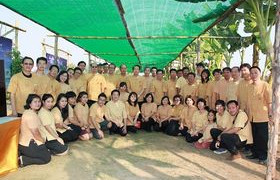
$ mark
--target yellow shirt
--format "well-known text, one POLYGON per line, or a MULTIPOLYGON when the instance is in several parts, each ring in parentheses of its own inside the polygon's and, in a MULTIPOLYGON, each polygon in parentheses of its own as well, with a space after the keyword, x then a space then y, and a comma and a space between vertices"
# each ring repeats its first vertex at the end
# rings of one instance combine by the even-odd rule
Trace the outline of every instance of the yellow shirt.
POLYGON ((210 102, 208 103, 210 107, 210 108, 215 109, 215 105, 216 99, 215 101, 213 94, 214 96, 214 90, 216 86, 219 81, 213 80, 211 81, 209 81, 208 84, 208 93, 210 94, 208 94, 210 102))
POLYGON ((179 118, 180 118, 182 111, 184 108, 185 107, 181 104, 173 106, 172 111, 171 120, 172 118, 172 117, 179 118))
POLYGON ((233 124, 230 114, 229 115, 228 111, 225 110, 223 114, 224 115, 219 115, 217 112, 216 116, 218 128, 219 127, 227 129, 231 128, 233 125, 233 124))
POLYGON ((187 83, 187 78, 186 80, 183 76, 179 78, 178 77, 176 84, 176 88, 178 88, 182 90, 182 89, 187 83))
POLYGON ((38 86, 37 90, 37 94, 41 96, 41 98, 43 94, 48 93, 47 91, 49 82, 49 78, 48 75, 39 75, 35 73, 32 73, 32 77, 34 74, 34 78, 35 76, 37 81, 38 86))
POLYGON ((236 94, 238 86, 241 80, 236 80, 238 81, 231 81, 229 84, 228 90, 227 93, 227 101, 233 100, 237 100, 237 98, 236 94))
POLYGON ((57 97, 61 92, 61 86, 59 82, 55 79, 52 78, 48 76, 49 77, 48 84, 47 93, 51 94, 54 98, 55 100, 57 97))
MULTIPOLYGON (((38 129, 38 130, 42 128, 42 125, 38 116, 33 110, 25 110, 23 113, 21 120, 21 125, 20 129, 19 142, 20 145, 28 147, 31 139, 34 139, 37 144, 39 145, 43 144, 41 142, 36 140, 31 131, 31 129, 38 129)), ((41 135, 44 139, 45 136, 46 135, 42 133, 41 135)))
POLYGON ((126 102, 127 102, 129 95, 129 93, 125 92, 120 92, 120 95, 119 100, 125 103, 126 102))
POLYGON ((177 82, 176 78, 175 81, 174 81, 170 79, 167 81, 167 95, 169 98, 172 104, 174 102, 172 101, 174 96, 177 94, 176 85, 176 80, 177 82))
POLYGON ((143 76, 144 78, 144 80, 146 84, 146 90, 145 91, 144 96, 149 93, 151 92, 151 90, 152 82, 154 78, 150 76, 148 77, 143 76))
POLYGON ((169 117, 171 117, 172 113, 172 107, 171 105, 163 106, 162 105, 158 107, 157 112, 157 117, 161 120, 165 119, 169 117))
POLYGON ((167 91, 166 82, 163 80, 160 81, 156 79, 156 81, 155 79, 152 83, 151 92, 154 93, 154 101, 157 105, 161 104, 161 100, 164 95, 164 93, 168 92, 167 91))
POLYGON ((116 76, 118 76, 118 82, 117 86, 118 88, 121 82, 126 82, 127 84, 128 78, 130 76, 126 75, 124 76, 120 74, 116 76))
POLYGON ((98 99, 98 95, 103 92, 105 92, 106 85, 106 81, 103 75, 97 74, 93 75, 90 75, 92 76, 88 79, 88 83, 87 90, 89 96, 88 96, 90 100, 92 100, 97 101, 98 99))
POLYGON ((193 131, 197 131, 201 129, 207 125, 208 121, 208 112, 206 110, 202 113, 198 110, 194 112, 192 119, 192 129, 193 131))
POLYGON ((192 125, 192 120, 194 112, 197 111, 197 107, 195 106, 189 106, 191 107, 186 106, 186 108, 185 106, 181 113, 181 121, 185 127, 188 127, 188 129, 191 129, 192 125))
MULTIPOLYGON (((92 119, 92 120, 96 122, 99 127, 100 128, 99 122, 100 123, 104 121, 104 117, 107 110, 107 107, 105 105, 101 107, 101 106, 98 105, 98 103, 96 103, 92 105, 89 110, 89 115, 92 119)), ((95 128, 93 127, 91 126, 91 128, 95 128)))
POLYGON ((86 91, 86 82, 84 78, 79 77, 78 79, 73 78, 69 80, 69 84, 71 89, 72 89, 72 91, 76 93, 77 97, 79 93, 83 91, 86 91))
POLYGON ((220 98, 219 99, 224 101, 227 102, 227 94, 230 82, 232 81, 231 79, 229 80, 222 79, 218 82, 217 82, 216 86, 214 88, 214 92, 218 94, 220 98))
POLYGON ((248 88, 251 83, 252 85, 252 80, 248 80, 248 81, 244 79, 241 79, 237 87, 236 94, 237 99, 239 103, 240 109, 248 113, 247 102, 248 100, 249 88, 248 88))
POLYGON ((87 126, 88 125, 89 109, 88 105, 87 104, 83 105, 79 102, 75 105, 74 109, 74 113, 77 118, 77 119, 83 126, 87 126))
POLYGON ((132 106, 127 102, 125 103, 127 114, 132 120, 131 121, 128 117, 127 120, 127 125, 134 125, 133 119, 134 121, 134 119, 137 115, 138 113, 139 115, 140 111, 138 104, 136 106, 132 106))
MULTIPOLYGON (((203 142, 203 141, 208 139, 213 137, 211 136, 210 132, 212 128, 216 128, 217 126, 217 124, 215 123, 208 123, 204 131, 203 132, 203 137, 199 139, 199 142, 203 142)), ((212 142, 212 138, 211 140, 206 141, 208 142, 212 142)))
POLYGON ((124 120, 126 120, 127 116, 125 105, 122 101, 120 101, 120 100, 116 102, 110 101, 106 104, 107 110, 105 115, 107 120, 114 122, 118 127, 120 127, 124 126, 124 120))
POLYGON ((113 74, 111 74, 113 75, 109 74, 105 76, 104 75, 106 82, 106 86, 105 93, 107 97, 107 100, 109 100, 111 96, 111 92, 115 89, 117 88, 118 82, 119 80, 117 75, 113 74))
POLYGON ((61 89, 61 93, 66 93, 70 91, 72 91, 72 90, 70 86, 71 85, 69 85, 65 83, 60 83, 61 89))
MULTIPOLYGON (((56 107, 52 109, 51 112, 52 113, 55 120, 55 124, 59 124, 63 123, 63 118, 60 110, 56 107)), ((56 132, 57 131, 61 133, 63 133, 67 130, 66 129, 62 128, 56 128, 56 132)))
POLYGON ((138 94, 141 92, 143 92, 141 96, 139 98, 138 96, 138 101, 142 101, 143 99, 143 97, 144 91, 146 87, 146 83, 144 77, 140 76, 135 76, 133 75, 129 77, 127 81, 128 89, 132 91, 130 92, 136 92, 138 94))
POLYGON ((209 95, 210 97, 210 89, 208 87, 210 83, 209 82, 207 83, 202 83, 198 84, 197 94, 198 98, 202 98, 206 100, 207 102, 208 100, 209 95))
POLYGON ((193 97, 191 98, 194 98, 194 100, 197 93, 198 88, 198 84, 196 83, 189 85, 191 84, 186 83, 181 90, 180 93, 185 99, 187 95, 188 97, 189 95, 193 97))
POLYGON ((15 95, 15 104, 16 112, 22 114, 24 111, 24 105, 26 104, 26 100, 29 94, 36 94, 38 90, 38 86, 36 77, 32 75, 32 77, 30 78, 25 77, 22 72, 21 72, 12 76, 9 86, 7 90, 10 93, 15 95))
POLYGON ((153 103, 143 103, 141 107, 141 111, 142 115, 146 117, 150 117, 154 115, 157 111, 157 104, 153 103))
MULTIPOLYGON (((247 121, 248 119, 248 117, 245 112, 244 112, 240 110, 237 117, 234 122, 233 127, 235 127, 242 128, 236 133, 238 134, 241 141, 243 141, 247 140, 247 144, 249 144, 253 142, 252 140, 253 140, 252 136, 251 125, 249 121, 248 123, 247 121), (246 125, 246 121, 247 123, 246 125)), ((231 116, 232 121, 234 120, 235 116, 231 116)))
POLYGON ((268 104, 271 104, 272 102, 272 90, 269 85, 269 84, 264 81, 261 81, 257 84, 250 84, 248 88, 248 104, 249 116, 249 120, 253 122, 267 122, 269 121, 268 114, 268 104))
POLYGON ((50 126, 51 130, 52 128, 57 135, 56 131, 55 122, 55 120, 53 114, 52 115, 51 111, 47 110, 46 109, 42 107, 39 111, 38 114, 39 117, 43 126, 44 127, 40 129, 40 133, 41 132, 46 135, 46 138, 48 141, 55 140, 57 139, 51 135, 44 126, 50 126))

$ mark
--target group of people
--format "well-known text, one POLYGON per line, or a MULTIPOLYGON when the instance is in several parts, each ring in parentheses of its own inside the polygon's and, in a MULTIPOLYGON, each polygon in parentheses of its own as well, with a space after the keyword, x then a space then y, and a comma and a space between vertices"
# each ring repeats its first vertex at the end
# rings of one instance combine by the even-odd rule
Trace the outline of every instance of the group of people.
POLYGON ((109 134, 118 134, 125 137, 129 133, 135 133, 141 129, 148 132, 154 131, 161 132, 173 136, 183 136, 188 143, 193 143, 196 148, 213 150, 217 155, 229 151, 231 160, 241 157, 240 150, 247 154, 248 159, 258 159, 261 164, 265 164, 267 158, 268 124, 271 120, 271 88, 267 82, 261 80, 261 71, 259 67, 243 64, 239 67, 226 67, 222 69, 215 69, 212 73, 204 67, 204 63, 197 63, 196 72, 190 72, 187 66, 181 70, 169 69, 169 76, 164 78, 164 70, 153 67, 144 69, 144 75, 140 76, 140 66, 135 65, 132 70, 132 74, 128 75, 126 65, 120 65, 120 74, 115 74, 116 68, 115 64, 107 64, 99 65, 95 63, 91 64, 91 69, 90 73, 85 72, 86 65, 85 61, 80 61, 76 68, 59 71, 59 67, 55 65, 49 66, 48 74, 44 74, 47 66, 47 58, 39 57, 36 62, 37 72, 31 72, 34 65, 33 59, 25 56, 22 60, 22 72, 12 76, 8 89, 11 100, 12 114, 21 118, 21 124, 19 144, 19 163, 21 167, 32 164, 45 164, 51 160, 51 155, 65 155, 68 151, 67 143, 79 140, 104 139, 104 131, 109 131, 109 134))

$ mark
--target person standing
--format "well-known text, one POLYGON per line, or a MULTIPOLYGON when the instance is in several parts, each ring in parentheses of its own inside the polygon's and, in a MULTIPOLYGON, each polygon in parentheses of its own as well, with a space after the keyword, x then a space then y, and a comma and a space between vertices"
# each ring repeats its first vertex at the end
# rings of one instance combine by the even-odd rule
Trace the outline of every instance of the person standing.
POLYGON ((49 76, 48 84, 48 88, 46 92, 50 94, 54 97, 55 100, 57 97, 61 92, 61 86, 57 80, 56 79, 57 75, 59 71, 59 67, 56 65, 51 65, 49 69, 48 78, 49 76))
POLYGON ((228 87, 227 96, 227 101, 233 100, 237 100, 237 98, 236 94, 238 86, 240 82, 240 68, 237 66, 233 67, 232 66, 231 72, 232 80, 229 85, 228 87))
POLYGON ((84 81, 84 77, 80 76, 82 75, 82 70, 78 67, 77 67, 75 68, 74 69, 73 79, 72 77, 69 81, 69 83, 70 87, 76 95, 77 94, 78 94, 83 91, 87 91, 86 90, 87 85, 85 79, 84 81))
POLYGON ((167 97, 168 95, 169 99, 172 99, 171 102, 172 105, 173 103, 173 98, 177 93, 176 87, 176 83, 177 79, 176 70, 174 69, 170 69, 170 77, 168 81, 167 82, 167 97))
POLYGON ((261 71, 259 67, 255 66, 250 68, 250 75, 253 83, 249 85, 248 90, 248 104, 249 119, 251 122, 252 126, 253 140, 252 155, 246 157, 250 159, 259 159, 259 163, 264 164, 266 163, 268 146, 268 122, 271 121, 272 113, 271 107, 272 103, 272 90, 267 82, 261 80, 261 71))
POLYGON ((152 82, 151 93, 153 94, 154 100, 157 105, 160 105, 161 101, 161 98, 166 95, 167 90, 166 83, 163 79, 163 70, 159 69, 157 71, 157 75, 156 79, 152 82))
POLYGON ((31 71, 34 65, 34 62, 32 58, 28 57, 24 57, 22 60, 21 64, 22 68, 22 72, 16 74, 12 76, 9 86, 7 90, 10 94, 12 113, 12 115, 15 116, 21 117, 23 112, 24 112, 24 107, 25 101, 27 98, 29 94, 36 94, 38 90, 37 78, 32 75, 31 71))
POLYGON ((110 100, 111 94, 112 91, 117 88, 118 84, 118 76, 115 75, 115 70, 116 66, 114 64, 110 64, 108 67, 108 73, 106 73, 105 78, 106 82, 106 86, 105 93, 108 99, 106 100, 110 100))
POLYGON ((230 82, 232 81, 231 76, 231 68, 229 67, 225 67, 224 69, 223 67, 223 71, 222 69, 224 79, 221 79, 216 85, 214 89, 215 96, 217 99, 218 100, 222 100, 226 102, 227 100, 227 94, 230 82))
POLYGON ((48 87, 48 83, 47 83, 49 80, 48 76, 45 74, 45 70, 47 66, 47 59, 44 57, 40 57, 38 58, 37 58, 36 62, 37 68, 36 73, 33 73, 33 74, 36 78, 38 82, 37 85, 38 83, 38 88, 37 93, 41 98, 43 94, 46 93, 48 87))
POLYGON ((61 93, 66 93, 70 91, 72 91, 72 90, 69 84, 69 76, 67 72, 68 71, 64 71, 64 70, 60 72, 57 76, 56 80, 60 83, 61 89, 61 93))

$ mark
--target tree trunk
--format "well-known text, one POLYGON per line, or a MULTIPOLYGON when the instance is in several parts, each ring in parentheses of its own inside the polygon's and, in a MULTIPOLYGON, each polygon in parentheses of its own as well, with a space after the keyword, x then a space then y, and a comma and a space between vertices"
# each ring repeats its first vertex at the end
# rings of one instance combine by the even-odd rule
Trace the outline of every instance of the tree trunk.
POLYGON ((266 180, 272 180, 270 179, 276 180, 276 160, 277 156, 278 138, 279 127, 280 111, 280 26, 280 0, 277 0, 277 4, 276 25, 275 41, 274 48, 274 59, 272 63, 273 82, 272 105, 272 112, 273 116, 272 119, 274 123, 273 124, 270 132, 268 148, 269 148, 268 155, 268 162, 266 176, 266 180))
POLYGON ((254 43, 253 46, 253 60, 252 65, 254 66, 258 66, 259 64, 259 45, 256 43, 254 43))

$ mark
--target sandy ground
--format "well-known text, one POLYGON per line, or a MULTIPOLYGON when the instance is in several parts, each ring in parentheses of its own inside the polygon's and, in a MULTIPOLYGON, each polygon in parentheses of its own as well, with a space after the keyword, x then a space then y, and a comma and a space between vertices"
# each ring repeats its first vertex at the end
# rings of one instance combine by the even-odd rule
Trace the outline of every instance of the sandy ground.
POLYGON ((232 162, 225 159, 230 154, 217 155, 209 150, 197 150, 191 145, 186 143, 182 137, 172 137, 159 133, 150 133, 138 132, 137 134, 129 135, 126 137, 121 137, 117 135, 110 136, 106 134, 106 138, 102 140, 92 140, 85 142, 80 141, 70 144, 70 154, 62 157, 52 157, 52 161, 46 165, 35 165, 22 168, 15 172, 11 173, 3 178, 3 180, 41 179, 73 179, 84 180, 103 179, 122 180, 127 179, 131 180, 136 179, 173 179, 171 180, 194 179, 200 180, 204 179, 211 180, 217 179, 222 180, 245 180, 253 180, 264 179, 266 167, 258 164, 256 161, 251 161, 244 159, 239 159, 232 162))

